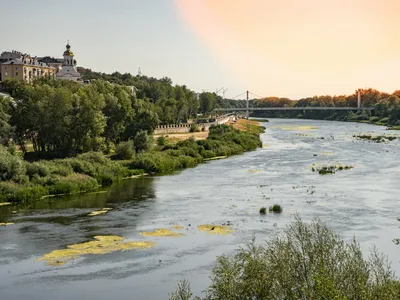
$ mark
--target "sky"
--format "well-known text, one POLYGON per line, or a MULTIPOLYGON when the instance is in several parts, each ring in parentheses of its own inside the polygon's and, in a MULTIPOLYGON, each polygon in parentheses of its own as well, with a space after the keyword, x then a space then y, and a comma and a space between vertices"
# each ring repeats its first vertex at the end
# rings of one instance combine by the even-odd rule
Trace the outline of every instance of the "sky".
POLYGON ((155 77, 169 76, 175 84, 183 84, 196 91, 215 91, 223 87, 227 88, 226 97, 231 98, 248 90, 254 95, 288 97, 294 99, 316 95, 327 95, 352 94, 356 89, 369 87, 391 93, 400 88, 400 0, 180 0, 68 0, 18 0, 2 4, 0 12, 0 28, 7 29, 1 31, 0 51, 16 50, 34 55, 61 57, 68 39, 79 65, 97 71, 111 73, 115 71, 137 74, 139 66, 144 75, 155 77))

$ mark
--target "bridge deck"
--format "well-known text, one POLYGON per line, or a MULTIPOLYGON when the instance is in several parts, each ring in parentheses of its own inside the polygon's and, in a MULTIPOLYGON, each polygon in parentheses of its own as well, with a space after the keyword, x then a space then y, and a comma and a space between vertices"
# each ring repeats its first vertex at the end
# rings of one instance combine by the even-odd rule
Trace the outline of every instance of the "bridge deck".
POLYGON ((356 107, 250 107, 248 108, 217 108, 213 110, 216 111, 268 111, 294 111, 315 110, 327 110, 348 111, 355 111, 362 110, 371 111, 376 109, 373 107, 364 107, 360 108, 356 107))

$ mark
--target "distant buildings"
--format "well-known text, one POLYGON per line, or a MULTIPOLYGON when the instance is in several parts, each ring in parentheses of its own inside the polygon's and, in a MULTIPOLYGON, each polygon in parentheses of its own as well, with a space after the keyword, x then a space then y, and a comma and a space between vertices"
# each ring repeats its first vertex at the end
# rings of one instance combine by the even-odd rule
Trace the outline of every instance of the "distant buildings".
POLYGON ((48 56, 44 57, 32 57, 29 55, 18 51, 4 52, 0 55, 0 81, 3 81, 7 79, 17 79, 25 82, 30 83, 39 78, 51 77, 59 79, 63 79, 75 81, 81 81, 81 76, 76 67, 77 63, 74 58, 74 54, 71 50, 71 46, 67 43, 63 58, 56 58, 48 56))
POLYGON ((32 57, 26 54, 22 54, 17 52, 3 52, 0 57, 4 62, 1 63, 1 80, 12 79, 17 79, 29 83, 33 82, 35 79, 47 77, 54 77, 56 73, 56 69, 44 63, 38 61, 36 57, 32 57))

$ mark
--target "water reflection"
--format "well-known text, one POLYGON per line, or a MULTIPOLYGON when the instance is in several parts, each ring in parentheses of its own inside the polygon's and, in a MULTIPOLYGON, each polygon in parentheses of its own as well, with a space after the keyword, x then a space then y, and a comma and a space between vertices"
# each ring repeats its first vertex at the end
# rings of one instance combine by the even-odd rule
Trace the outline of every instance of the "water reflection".
POLYGON ((12 221, 23 222, 30 221, 34 222, 59 223, 57 224, 70 225, 76 219, 81 217, 87 213, 86 209, 96 209, 123 203, 129 203, 130 206, 134 206, 147 199, 151 199, 155 197, 153 182, 153 178, 146 177, 121 181, 108 189, 101 189, 98 191, 86 194, 82 194, 59 197, 50 197, 36 202, 22 204, 15 206, 8 206, 0 207, 0 222, 12 221))

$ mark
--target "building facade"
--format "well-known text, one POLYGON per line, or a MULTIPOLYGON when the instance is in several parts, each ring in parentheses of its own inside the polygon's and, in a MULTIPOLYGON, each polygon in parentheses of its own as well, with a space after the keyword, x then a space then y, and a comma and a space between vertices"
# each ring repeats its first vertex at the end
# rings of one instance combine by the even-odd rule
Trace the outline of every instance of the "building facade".
POLYGON ((25 82, 30 83, 37 79, 41 78, 52 77, 54 78, 56 73, 56 69, 42 62, 38 62, 37 58, 33 58, 28 55, 22 55, 21 58, 16 58, 5 62, 0 65, 1 71, 1 80, 3 81, 9 79, 16 79, 25 82))
POLYGON ((44 63, 50 66, 55 68, 57 73, 62 69, 63 63, 64 60, 60 58, 56 58, 48 56, 44 56, 46 57, 40 57, 38 58, 38 62, 44 63))
POLYGON ((70 47, 69 42, 66 46, 66 49, 63 55, 64 58, 61 70, 55 76, 59 79, 63 79, 75 81, 81 81, 81 75, 77 70, 77 62, 74 58, 74 54, 71 50, 71 45, 70 47))

